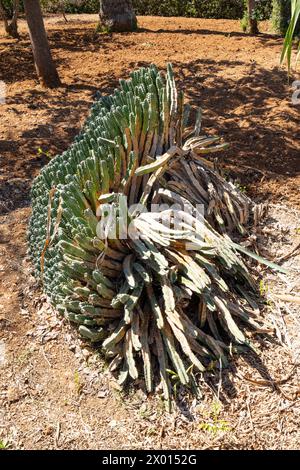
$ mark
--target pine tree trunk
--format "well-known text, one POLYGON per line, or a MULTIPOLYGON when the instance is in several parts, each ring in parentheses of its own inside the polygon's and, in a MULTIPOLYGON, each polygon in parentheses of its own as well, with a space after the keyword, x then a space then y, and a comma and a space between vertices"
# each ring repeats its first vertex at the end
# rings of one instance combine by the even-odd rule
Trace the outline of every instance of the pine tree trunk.
POLYGON ((61 83, 54 63, 52 58, 48 41, 44 25, 41 8, 39 0, 24 0, 24 5, 29 31, 31 44, 37 73, 43 85, 50 88, 58 87, 61 83))
POLYGON ((255 12, 255 0, 248 0, 248 8, 249 26, 249 30, 250 34, 254 34, 254 35, 259 33, 258 27, 258 23, 254 16, 255 12))
POLYGON ((17 39, 19 38, 17 22, 19 13, 19 0, 14 0, 13 5, 13 18, 12 16, 11 22, 8 21, 5 10, 0 0, 0 12, 4 22, 4 25, 6 33, 10 36, 17 39))
POLYGON ((120 32, 125 31, 134 31, 137 27, 137 22, 135 14, 133 8, 131 0, 100 0, 100 11, 99 13, 101 25, 105 28, 110 31, 116 31, 120 32))

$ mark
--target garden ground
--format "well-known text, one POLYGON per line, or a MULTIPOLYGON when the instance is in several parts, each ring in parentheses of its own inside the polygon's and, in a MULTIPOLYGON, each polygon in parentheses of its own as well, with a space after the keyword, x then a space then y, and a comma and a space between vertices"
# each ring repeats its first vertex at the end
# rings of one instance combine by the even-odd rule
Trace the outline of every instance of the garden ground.
POLYGON ((287 280, 269 273, 261 289, 268 295, 270 303, 266 313, 273 322, 277 332, 277 341, 256 339, 261 361, 253 355, 233 359, 230 368, 218 377, 208 376, 203 384, 203 400, 199 402, 178 392, 178 409, 171 415, 166 415, 158 397, 148 397, 131 387, 124 396, 106 370, 101 358, 86 345, 82 345, 71 327, 56 317, 40 294, 26 258, 26 228, 30 211, 29 192, 31 181, 50 157, 65 150, 78 132, 87 115, 95 92, 111 93, 121 77, 126 77, 132 69, 153 62, 163 69, 168 61, 173 63, 177 79, 186 93, 186 99, 204 108, 203 126, 206 132, 219 134, 232 145, 220 158, 222 167, 256 200, 271 203, 269 218, 253 235, 262 253, 276 259, 289 254, 299 242, 299 188, 300 184, 299 107, 291 104, 292 87, 287 82, 286 71, 278 66, 282 40, 267 33, 268 24, 263 25, 264 33, 254 38, 241 33, 238 21, 139 17, 139 31, 132 34, 95 35, 96 15, 71 15, 66 25, 61 17, 47 17, 46 24, 52 49, 63 84, 59 90, 45 90, 37 83, 25 23, 21 20, 21 41, 9 40, 0 29, 0 79, 7 83, 7 103, 0 106, 0 353, 0 445, 10 448, 120 448, 299 448, 300 390, 297 351, 300 345, 299 323, 300 319, 299 305, 278 300, 274 294, 297 294, 299 256, 288 256, 285 265, 292 271, 287 280))

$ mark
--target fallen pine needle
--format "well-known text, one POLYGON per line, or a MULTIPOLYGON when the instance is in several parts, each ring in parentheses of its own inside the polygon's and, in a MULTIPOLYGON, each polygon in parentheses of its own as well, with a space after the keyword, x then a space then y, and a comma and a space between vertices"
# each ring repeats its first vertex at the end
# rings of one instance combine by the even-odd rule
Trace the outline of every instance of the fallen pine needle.
POLYGON ((299 304, 300 304, 300 296, 295 296, 287 294, 273 294, 274 296, 280 300, 289 302, 293 302, 299 304))
POLYGON ((256 385, 263 386, 272 386, 276 388, 277 386, 282 385, 288 382, 292 376, 296 368, 299 364, 294 364, 291 371, 288 375, 288 376, 282 379, 278 380, 267 379, 263 380, 256 380, 251 378, 244 375, 239 375, 246 381, 256 385))
POLYGON ((300 241, 290 252, 285 255, 281 256, 277 261, 277 262, 281 262, 288 259, 289 258, 300 248, 300 241))

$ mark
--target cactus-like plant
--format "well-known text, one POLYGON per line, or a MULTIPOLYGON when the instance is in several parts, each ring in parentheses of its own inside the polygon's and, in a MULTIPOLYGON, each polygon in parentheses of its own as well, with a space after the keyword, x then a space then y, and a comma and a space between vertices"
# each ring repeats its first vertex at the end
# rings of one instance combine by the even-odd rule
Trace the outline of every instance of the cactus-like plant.
POLYGON ((227 148, 218 137, 201 135, 201 109, 197 113, 195 126, 189 126, 190 105, 184 103, 183 93, 177 92, 171 65, 164 78, 154 65, 132 72, 130 80, 120 80, 120 88, 111 96, 101 97, 94 104, 82 131, 68 150, 51 161, 34 181, 32 188, 32 214, 29 230, 30 252, 45 292, 54 306, 65 318, 78 325, 80 334, 101 346, 110 363, 111 371, 120 370, 119 383, 144 375, 147 390, 151 392, 160 377, 165 400, 169 403, 170 393, 169 369, 174 369, 182 384, 191 384, 195 370, 204 371, 212 359, 226 364, 226 355, 232 348, 250 344, 239 324, 243 323, 259 330, 251 297, 256 285, 238 253, 239 248, 227 234, 236 230, 243 234, 247 226, 258 214, 258 210, 245 195, 220 176, 206 155, 227 148), (154 211, 151 204, 169 204, 154 211), (142 204, 148 211, 143 211, 137 204, 142 204))

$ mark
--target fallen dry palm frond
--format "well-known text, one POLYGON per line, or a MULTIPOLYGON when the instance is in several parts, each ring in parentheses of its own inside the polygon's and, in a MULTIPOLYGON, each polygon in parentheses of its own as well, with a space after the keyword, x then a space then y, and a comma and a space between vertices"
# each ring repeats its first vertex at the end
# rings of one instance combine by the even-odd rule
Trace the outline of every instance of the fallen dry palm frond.
POLYGON ((238 252, 261 259, 232 241, 229 235, 236 232, 244 234, 259 212, 256 206, 231 183, 224 180, 204 156, 224 150, 227 146, 218 137, 201 135, 201 111, 197 114, 195 127, 190 126, 190 106, 184 103, 183 93, 177 93, 171 65, 165 78, 152 66, 132 73, 130 81, 120 80, 120 87, 112 96, 102 97, 94 104, 83 130, 69 149, 52 160, 35 180, 32 189, 33 211, 29 229, 30 254, 42 279, 44 290, 57 310, 67 319, 77 324, 81 335, 95 343, 100 343, 113 371, 119 370, 119 383, 144 375, 147 391, 152 392, 160 378, 164 397, 168 403, 171 395, 170 373, 186 386, 193 383, 193 370, 204 371, 214 360, 226 365, 226 356, 233 350, 251 346, 240 324, 247 325, 258 331, 263 332, 252 297, 257 287, 238 252), (168 204, 153 211, 153 204, 168 204), (143 212, 137 203, 144 205, 148 211, 143 212))

